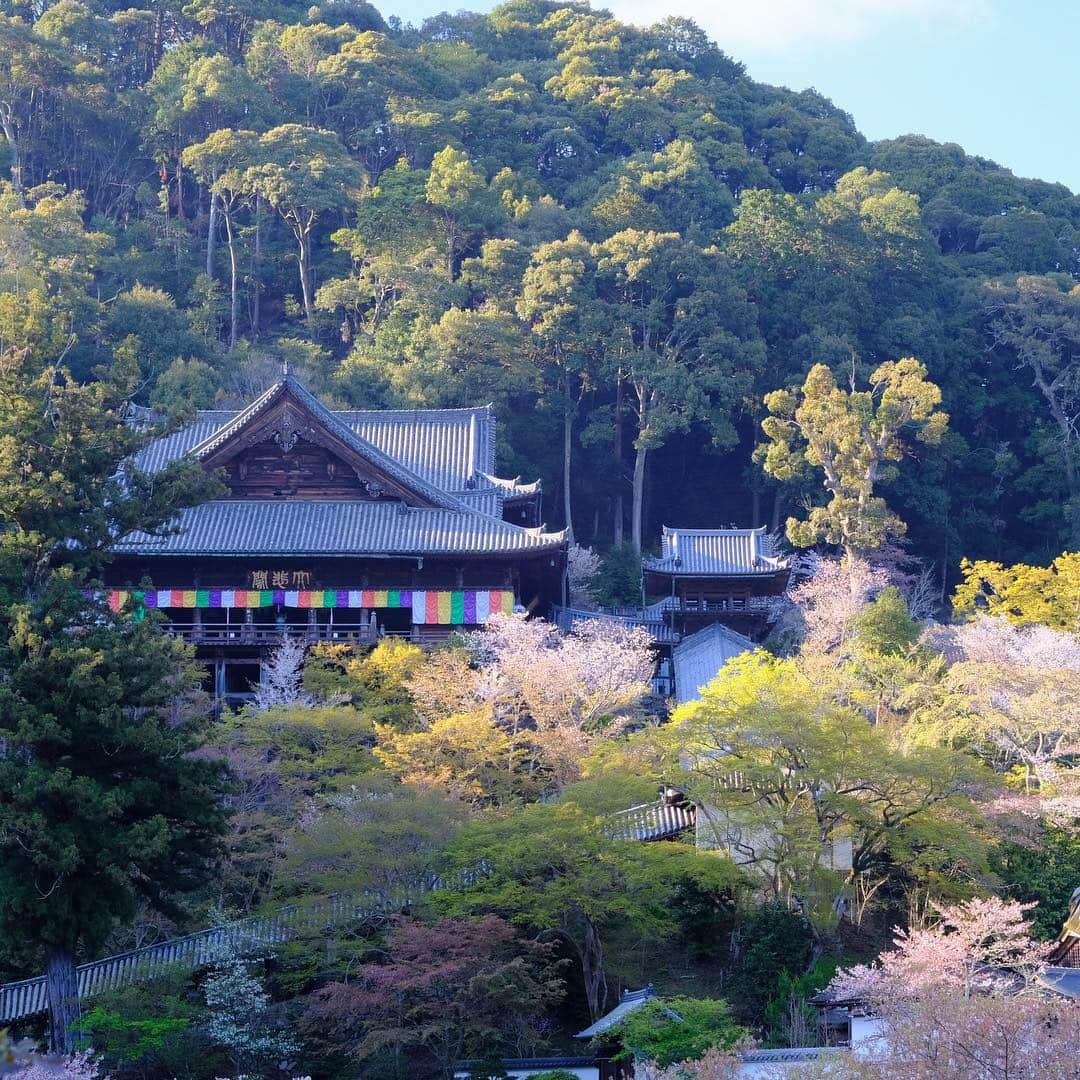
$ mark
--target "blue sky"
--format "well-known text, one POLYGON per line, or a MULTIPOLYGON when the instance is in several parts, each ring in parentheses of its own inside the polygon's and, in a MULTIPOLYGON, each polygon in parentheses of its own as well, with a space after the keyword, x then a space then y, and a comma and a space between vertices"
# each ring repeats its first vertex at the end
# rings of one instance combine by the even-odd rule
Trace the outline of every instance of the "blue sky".
MULTIPOLYGON (((991 158, 1023 175, 1061 182, 1080 193, 1080 155, 1076 69, 1080 38, 1080 0, 700 0, 671 0, 663 5, 648 0, 615 0, 605 5, 624 20, 646 25, 670 13, 694 17, 730 55, 744 62, 753 78, 794 88, 815 87, 853 115, 860 130, 873 139, 914 132, 961 144, 968 152, 991 158)), ((394 7, 374 1, 383 11, 413 22, 448 7, 489 10, 492 1, 445 3, 438 0, 402 0, 394 7)))

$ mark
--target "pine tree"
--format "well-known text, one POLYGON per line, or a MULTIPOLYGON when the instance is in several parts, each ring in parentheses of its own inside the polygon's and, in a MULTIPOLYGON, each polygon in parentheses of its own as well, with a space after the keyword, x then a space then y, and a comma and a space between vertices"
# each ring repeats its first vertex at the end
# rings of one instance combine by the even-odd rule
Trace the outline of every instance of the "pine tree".
POLYGON ((150 482, 125 465, 144 437, 122 421, 123 406, 133 382, 123 373, 83 386, 58 366, 41 369, 25 354, 0 355, 0 936, 17 964, 46 963, 52 1049, 71 1053, 78 1016, 76 958, 100 948, 119 921, 131 918, 140 899, 163 911, 175 911, 177 896, 199 883, 216 850, 222 823, 223 768, 218 762, 193 756, 195 730, 207 711, 197 690, 200 676, 189 648, 160 633, 154 621, 111 611, 86 588, 108 558, 109 541, 132 527, 156 529, 176 507, 208 493, 207 480, 182 467, 150 482))

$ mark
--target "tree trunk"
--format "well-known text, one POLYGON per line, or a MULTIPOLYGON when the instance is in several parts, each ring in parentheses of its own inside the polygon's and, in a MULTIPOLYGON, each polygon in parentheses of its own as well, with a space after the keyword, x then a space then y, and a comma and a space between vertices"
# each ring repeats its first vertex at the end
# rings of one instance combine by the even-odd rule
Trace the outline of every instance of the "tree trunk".
POLYGON ((176 164, 175 179, 176 177, 177 205, 177 215, 178 219, 187 221, 184 208, 184 194, 183 171, 180 157, 178 153, 176 164))
POLYGON ((1055 386, 1047 384, 1040 367, 1034 367, 1035 381, 1047 402, 1050 412, 1061 433, 1063 464, 1069 498, 1068 524, 1070 533, 1070 546, 1074 549, 1080 545, 1080 509, 1077 504, 1080 493, 1080 483, 1073 454, 1073 421, 1065 412, 1056 393, 1055 386))
POLYGON ((217 206, 218 200, 212 190, 210 194, 206 250, 206 274, 212 281, 214 277, 215 236, 217 224, 217 206))
POLYGON ((452 215, 447 215, 447 268, 449 280, 454 282, 456 275, 456 252, 458 241, 457 219, 452 215))
POLYGON ((251 321, 251 333, 253 337, 257 337, 260 330, 261 269, 262 268, 261 231, 261 196, 256 195, 255 206, 255 224, 253 270, 253 297, 251 321))
POLYGON ((640 553, 642 549, 642 524, 644 500, 644 489, 647 449, 640 447, 636 451, 633 478, 632 501, 632 543, 636 551, 640 553))
POLYGON ((0 126, 10 149, 11 157, 10 175, 13 189, 18 193, 23 192, 22 167, 22 161, 18 143, 14 120, 13 110, 10 104, 4 102, 0 107, 0 126))
POLYGON ((564 412, 563 425, 563 485, 564 521, 570 543, 574 542, 574 534, 572 516, 571 481, 571 466, 573 415, 572 410, 568 409, 564 412))
POLYGON ((159 5, 156 10, 152 42, 149 56, 150 64, 147 74, 148 78, 152 77, 162 59, 165 47, 164 36, 164 5, 159 5))
POLYGON ((230 265, 230 329, 228 349, 230 353, 235 349, 238 333, 238 276, 237 263, 231 217, 231 211, 226 208, 223 215, 225 222, 226 234, 230 265))
POLYGON ((621 372, 617 375, 614 421, 614 434, 613 451, 616 463, 616 489, 613 526, 613 543, 620 546, 624 541, 624 523, 625 519, 624 508, 622 467, 623 469, 622 442, 623 387, 621 372))
POLYGON ((311 268, 310 264, 311 252, 311 240, 310 231, 301 228, 296 231, 299 245, 299 268, 303 305, 306 319, 310 324, 313 314, 313 302, 311 284, 311 268))
POLYGON ((774 491, 772 511, 770 521, 770 532, 777 533, 780 527, 780 520, 782 508, 782 497, 780 489, 778 488, 774 491))
POLYGON ((49 1014, 49 1048, 51 1053, 69 1055, 74 1051, 77 1031, 81 1015, 78 995, 76 965, 72 953, 61 947, 50 951, 47 959, 46 986, 49 1014))
POLYGON ((597 1020, 603 1013, 606 1004, 607 994, 606 979, 604 973, 602 948, 599 935, 590 919, 585 920, 585 939, 581 954, 582 970, 591 1022, 597 1020))

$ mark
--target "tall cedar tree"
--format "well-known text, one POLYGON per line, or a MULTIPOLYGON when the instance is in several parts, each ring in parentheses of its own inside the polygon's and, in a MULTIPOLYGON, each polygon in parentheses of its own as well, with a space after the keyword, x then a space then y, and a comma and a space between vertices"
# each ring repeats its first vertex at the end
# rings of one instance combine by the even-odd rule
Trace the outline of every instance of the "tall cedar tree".
POLYGON ((157 529, 175 508, 210 493, 214 482, 188 466, 170 470, 151 481, 125 464, 147 436, 124 424, 121 411, 135 380, 123 371, 90 385, 79 385, 59 366, 43 369, 23 353, 0 356, 0 785, 0 936, 18 964, 46 962, 52 1046, 70 1052, 78 1019, 75 959, 100 948, 115 925, 132 917, 140 899, 168 913, 179 894, 197 884, 216 851, 222 824, 223 768, 217 763, 192 757, 196 719, 191 708, 199 676, 188 649, 126 613, 114 614, 82 592, 107 559, 109 539, 134 527, 157 529))

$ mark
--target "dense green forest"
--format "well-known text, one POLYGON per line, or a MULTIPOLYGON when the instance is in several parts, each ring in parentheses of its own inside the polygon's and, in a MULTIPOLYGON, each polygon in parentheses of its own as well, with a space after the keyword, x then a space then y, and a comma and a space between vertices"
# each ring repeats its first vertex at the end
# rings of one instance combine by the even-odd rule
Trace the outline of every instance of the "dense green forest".
POLYGON ((462 1058, 483 1057, 476 1078, 500 1076, 496 1058, 592 1050, 573 1037, 631 989, 654 983, 660 995, 619 1028, 611 1045, 657 1080, 732 1078, 748 1046, 805 1047, 827 1037, 811 999, 826 986, 863 1004, 886 1026, 886 1054, 841 1074, 865 1080, 934 1080, 1026 1075, 1075 1080, 1080 1003, 1046 992, 1043 942, 1080 950, 1080 554, 1080 198, 917 135, 872 144, 823 96, 761 85, 687 19, 634 28, 583 5, 521 0, 408 26, 359 0, 298 8, 213 1, 0 3, 0 830, 0 984, 44 974, 49 1015, 7 1014, 66 1058, 51 1074, 0 1032, 0 1065, 27 1079, 208 1080, 217 1077, 448 1080, 462 1058), (167 528, 176 510, 220 495, 219 480, 188 458, 148 476, 131 465, 141 447, 199 407, 238 408, 276 379, 286 363, 326 402, 344 407, 496 406, 501 476, 543 477, 548 524, 573 528, 571 571, 582 606, 639 594, 642 547, 655 545, 660 525, 767 524, 815 552, 770 609, 769 651, 747 650, 679 708, 654 693, 655 643, 633 620, 584 620, 565 633, 541 619, 507 614, 429 649, 391 636, 368 645, 282 636, 242 710, 215 708, 193 649, 146 606, 109 607, 98 586, 120 535, 167 528), (75 965, 241 918, 286 912, 302 927, 288 942, 245 941, 146 979, 135 964, 105 992, 78 993, 75 965), (659 794, 696 823, 644 836, 659 794), (158 411, 162 423, 129 423, 132 403, 158 411), (311 913, 373 898, 334 921, 311 913), (923 571, 890 542, 905 533, 923 571))
POLYGON ((1020 179, 993 163, 915 135, 870 144, 845 112, 817 93, 761 85, 691 22, 673 17, 643 30, 581 5, 515 0, 488 14, 439 15, 416 28, 352 0, 305 6, 165 2, 133 7, 77 0, 30 6, 5 0, 0 32, 0 164, 5 174, 0 243, 2 344, 58 356, 80 377, 114 364, 139 365, 139 401, 172 410, 244 403, 289 360, 325 399, 354 407, 496 404, 501 422, 502 472, 544 477, 549 525, 571 523, 580 542, 603 545, 637 536, 654 545, 660 524, 779 524, 817 488, 804 478, 775 482, 751 462, 766 393, 799 382, 815 362, 860 381, 883 361, 915 355, 942 391, 950 429, 940 446, 922 450, 883 492, 908 526, 914 552, 951 571, 961 557, 1047 560, 1077 538, 1076 414, 1080 200, 1061 185, 1020 179))

